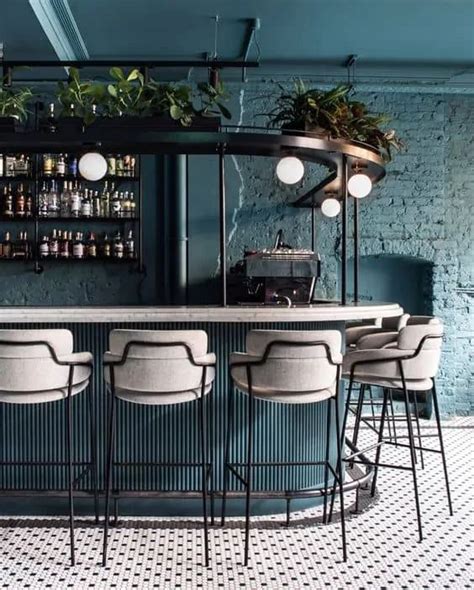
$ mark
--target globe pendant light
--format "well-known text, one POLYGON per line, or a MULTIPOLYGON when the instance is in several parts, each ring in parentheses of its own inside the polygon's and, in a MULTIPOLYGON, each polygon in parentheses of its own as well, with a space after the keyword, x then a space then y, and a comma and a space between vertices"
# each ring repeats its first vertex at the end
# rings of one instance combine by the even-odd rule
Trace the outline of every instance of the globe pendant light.
POLYGON ((348 184, 348 190, 351 195, 355 198, 364 198, 371 192, 372 188, 372 182, 370 178, 365 174, 357 173, 350 177, 348 184))
POLYGON ((81 176, 85 179, 91 181, 97 181, 103 178, 107 172, 107 161, 99 152, 88 152, 79 159, 78 166, 81 176))
POLYGON ((295 184, 301 180, 304 174, 304 166, 301 160, 293 156, 288 156, 281 159, 277 164, 276 171, 277 176, 281 182, 290 185, 295 184))
POLYGON ((337 199, 333 198, 326 198, 321 205, 321 212, 327 217, 334 217, 338 215, 341 209, 340 203, 337 199))

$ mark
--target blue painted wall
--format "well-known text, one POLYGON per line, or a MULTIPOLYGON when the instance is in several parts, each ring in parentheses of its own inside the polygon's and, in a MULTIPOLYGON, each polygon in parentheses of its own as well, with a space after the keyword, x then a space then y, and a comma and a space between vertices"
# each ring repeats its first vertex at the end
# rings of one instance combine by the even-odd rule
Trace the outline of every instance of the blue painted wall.
MULTIPOLYGON (((399 299, 411 313, 436 313, 446 322, 446 339, 440 384, 443 412, 463 414, 473 412, 474 323, 472 309, 474 282, 473 230, 474 208, 474 96, 439 87, 373 86, 361 83, 357 94, 377 110, 393 115, 393 125, 408 144, 408 150, 395 158, 388 168, 388 176, 361 205, 361 223, 362 293, 367 298, 399 299)), ((144 160, 146 277, 117 267, 61 266, 36 277, 19 265, 1 265, 0 302, 7 305, 64 304, 153 304, 163 302, 165 271, 162 258, 165 247, 161 167, 159 158, 148 157, 144 160)), ((228 156, 225 162, 227 170, 229 265, 240 259, 244 247, 260 248, 271 244, 277 229, 284 228, 287 242, 307 247, 311 244, 309 211, 289 208, 287 203, 316 183, 325 173, 316 166, 309 167, 301 184, 293 188, 280 185, 274 175, 275 161, 270 159, 228 156)), ((219 300, 216 276, 219 268, 217 224, 217 158, 200 156, 189 158, 189 294, 191 303, 211 303, 219 300)), ((331 297, 337 295, 338 283, 340 221, 318 218, 317 242, 323 265, 323 275, 317 290, 318 296, 331 297)), ((269 110, 277 89, 273 83, 231 85, 234 124, 264 124, 258 114, 269 110)))

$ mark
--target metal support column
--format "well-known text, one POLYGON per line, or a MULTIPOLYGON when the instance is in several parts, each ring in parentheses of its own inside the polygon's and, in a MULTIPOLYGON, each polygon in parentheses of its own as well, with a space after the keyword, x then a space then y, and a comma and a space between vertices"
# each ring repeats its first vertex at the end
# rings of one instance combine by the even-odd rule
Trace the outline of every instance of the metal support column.
POLYGON ((168 232, 168 259, 169 303, 177 305, 185 305, 187 301, 188 273, 188 181, 187 168, 188 164, 187 155, 165 155, 165 163, 166 193, 168 214, 167 218, 168 232))
POLYGON ((354 302, 359 302, 359 206, 358 199, 354 197, 353 201, 354 205, 354 211, 353 213, 354 217, 353 221, 354 225, 353 230, 354 248, 353 271, 354 298, 354 302))
POLYGON ((227 265, 226 242, 227 238, 226 233, 226 205, 225 182, 225 145, 221 145, 219 153, 219 203, 220 225, 220 263, 221 285, 221 301, 224 308, 227 304, 227 265))
POLYGON ((347 155, 342 155, 342 177, 341 182, 342 210, 342 237, 341 254, 342 258, 341 273, 341 301, 342 305, 345 305, 347 301, 347 227, 348 209, 347 205, 348 201, 348 190, 347 186, 348 180, 348 168, 347 155))

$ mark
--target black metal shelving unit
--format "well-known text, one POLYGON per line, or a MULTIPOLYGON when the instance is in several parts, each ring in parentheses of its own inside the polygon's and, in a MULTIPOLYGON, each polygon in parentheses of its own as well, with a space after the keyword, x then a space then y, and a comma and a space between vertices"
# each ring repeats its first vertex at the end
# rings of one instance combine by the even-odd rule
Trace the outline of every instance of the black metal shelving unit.
POLYGON ((99 181, 91 181, 84 179, 79 175, 46 175, 42 173, 42 154, 51 152, 26 153, 31 156, 32 173, 28 174, 5 175, 0 177, 0 185, 11 183, 13 185, 24 183, 28 185, 33 198, 33 215, 21 217, 17 215, 9 216, 0 214, 0 224, 12 223, 16 228, 23 223, 29 235, 29 242, 32 249, 31 256, 27 259, 19 257, 9 258, 0 258, 0 262, 21 263, 32 263, 35 272, 39 274, 44 271, 44 265, 48 266, 57 263, 83 264, 99 262, 104 264, 135 265, 139 272, 143 272, 143 254, 142 213, 143 203, 140 156, 137 156, 138 174, 133 175, 106 175, 99 181), (99 217, 95 216, 85 217, 48 217, 39 215, 39 198, 42 182, 61 182, 78 181, 91 187, 106 181, 113 182, 116 188, 125 184, 134 184, 138 207, 137 213, 130 217, 99 217), (53 257, 39 258, 39 245, 41 237, 41 227, 45 225, 51 226, 55 224, 70 229, 75 224, 82 226, 87 223, 107 227, 118 227, 123 228, 123 234, 126 227, 133 226, 136 244, 136 255, 133 259, 127 258, 98 257, 93 258, 53 257))

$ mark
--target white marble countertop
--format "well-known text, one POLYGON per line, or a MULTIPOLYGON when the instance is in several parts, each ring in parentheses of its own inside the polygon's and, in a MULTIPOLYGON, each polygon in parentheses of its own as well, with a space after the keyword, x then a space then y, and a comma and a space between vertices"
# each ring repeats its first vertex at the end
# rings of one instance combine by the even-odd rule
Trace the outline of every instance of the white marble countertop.
POLYGON ((334 303, 320 303, 309 306, 301 306, 290 308, 279 306, 230 306, 226 307, 212 306, 177 306, 155 307, 150 306, 84 307, 0 307, 0 323, 80 323, 139 322, 290 322, 322 322, 359 320, 400 316, 404 311, 397 303, 363 302, 356 304, 341 305, 334 303))

